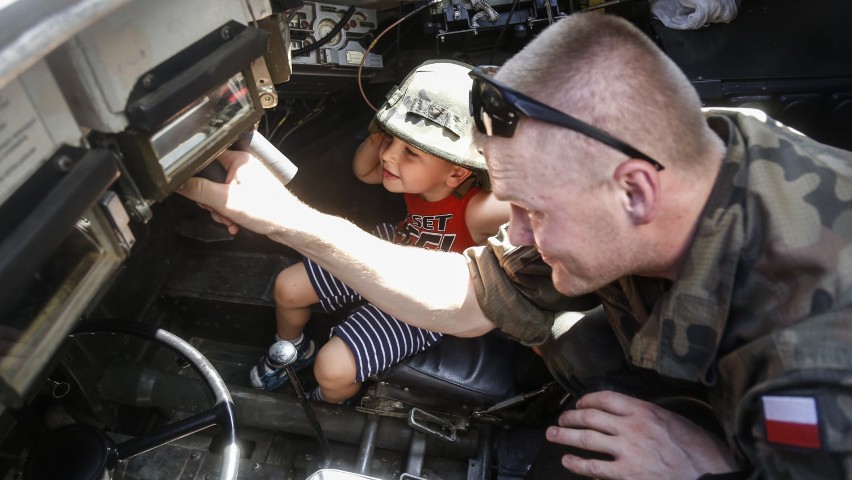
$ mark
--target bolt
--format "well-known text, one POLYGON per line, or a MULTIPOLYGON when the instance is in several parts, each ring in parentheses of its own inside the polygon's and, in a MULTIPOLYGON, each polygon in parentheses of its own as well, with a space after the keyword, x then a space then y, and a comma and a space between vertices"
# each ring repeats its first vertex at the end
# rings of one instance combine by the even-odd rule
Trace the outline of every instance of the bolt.
POLYGON ((150 73, 144 75, 142 79, 142 83, 143 87, 147 89, 151 89, 154 87, 155 81, 156 79, 154 75, 150 73))
POLYGON ((59 169, 64 172, 70 171, 73 161, 68 157, 63 155, 57 158, 56 164, 59 169))
POLYGON ((251 468, 252 468, 253 471, 258 471, 261 469, 261 465, 258 463, 254 463, 251 468))

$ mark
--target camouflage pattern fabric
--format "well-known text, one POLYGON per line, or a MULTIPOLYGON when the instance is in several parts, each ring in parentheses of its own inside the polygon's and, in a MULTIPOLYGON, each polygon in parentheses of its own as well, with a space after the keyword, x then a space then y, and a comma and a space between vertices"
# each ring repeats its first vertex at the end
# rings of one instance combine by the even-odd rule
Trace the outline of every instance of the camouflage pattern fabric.
MULTIPOLYGON (((708 110, 708 122, 727 143, 727 155, 703 215, 680 278, 672 284, 653 279, 625 278, 597 291, 616 336, 633 365, 653 370, 666 377, 702 384, 730 445, 759 478, 852 478, 852 226, 852 154, 813 141, 756 112, 708 110)), ((508 278, 523 280, 516 289, 494 265, 511 266, 499 255, 515 248, 504 244, 499 248, 467 253, 482 308, 499 327, 529 344, 539 340, 559 306, 548 287, 549 278, 508 272, 508 278)), ((521 270, 534 271, 528 263, 521 270)))

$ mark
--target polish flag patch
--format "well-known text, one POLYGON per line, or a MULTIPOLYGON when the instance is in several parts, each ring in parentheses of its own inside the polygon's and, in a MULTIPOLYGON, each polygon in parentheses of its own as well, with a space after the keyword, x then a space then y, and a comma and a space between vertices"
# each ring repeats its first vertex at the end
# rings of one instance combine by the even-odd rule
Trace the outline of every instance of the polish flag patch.
POLYGON ((762 401, 764 413, 766 436, 767 441, 772 443, 786 446, 810 449, 820 449, 821 441, 818 412, 815 398, 811 397, 785 396, 763 396, 762 401))

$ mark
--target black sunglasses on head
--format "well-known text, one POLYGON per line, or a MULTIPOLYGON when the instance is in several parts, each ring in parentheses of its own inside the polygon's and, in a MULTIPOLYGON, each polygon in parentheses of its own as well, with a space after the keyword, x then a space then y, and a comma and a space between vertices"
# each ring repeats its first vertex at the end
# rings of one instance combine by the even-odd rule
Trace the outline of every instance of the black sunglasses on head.
POLYGON ((493 66, 481 66, 473 69, 469 74, 474 81, 470 94, 470 110, 479 131, 489 136, 513 137, 520 114, 534 119, 568 128, 605 144, 633 158, 641 159, 650 163, 659 171, 664 169, 662 164, 623 141, 587 123, 535 100, 496 81, 492 77, 499 67, 493 66))

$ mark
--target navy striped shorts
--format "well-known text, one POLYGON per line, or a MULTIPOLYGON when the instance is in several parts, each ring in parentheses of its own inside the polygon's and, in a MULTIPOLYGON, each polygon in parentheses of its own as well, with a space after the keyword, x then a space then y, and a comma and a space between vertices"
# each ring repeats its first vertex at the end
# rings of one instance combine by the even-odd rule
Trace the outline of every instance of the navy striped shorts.
MULTIPOLYGON (((354 308, 342 323, 333 328, 332 333, 342 339, 352 351, 356 361, 356 381, 360 383, 411 355, 422 351, 438 342, 442 334, 410 326, 385 313, 372 304, 368 303, 354 308)), ((359 294, 310 259, 306 258, 303 261, 311 282, 320 300, 320 304, 325 312, 330 313, 363 299, 359 294)), ((378 227, 374 234, 386 240, 392 240, 395 229, 391 224, 385 224, 378 227)))

